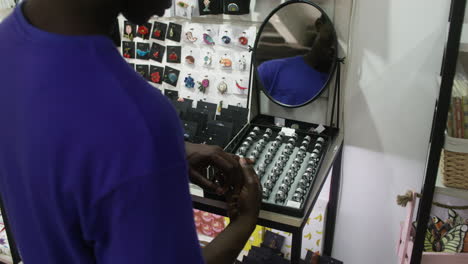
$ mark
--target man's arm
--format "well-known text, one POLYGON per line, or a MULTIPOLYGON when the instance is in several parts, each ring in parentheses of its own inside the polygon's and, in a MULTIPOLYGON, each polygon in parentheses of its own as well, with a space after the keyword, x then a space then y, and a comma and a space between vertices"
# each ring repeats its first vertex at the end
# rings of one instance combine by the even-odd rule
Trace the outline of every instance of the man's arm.
POLYGON ((242 169, 243 177, 245 182, 241 190, 240 194, 228 197, 229 209, 228 214, 231 218, 231 222, 227 228, 212 241, 209 245, 204 248, 203 253, 205 260, 207 264, 232 264, 240 253, 254 230, 255 229, 261 202, 261 189, 258 177, 255 173, 252 167, 245 159, 241 159, 240 162, 242 169))
POLYGON ((224 152, 222 148, 218 146, 205 145, 199 144, 194 144, 186 142, 185 144, 187 159, 189 163, 189 174, 191 182, 200 186, 206 191, 216 193, 219 195, 225 194, 231 187, 234 188, 234 192, 238 193, 243 185, 243 181, 242 172, 239 163, 239 157, 235 156, 235 155, 224 152), (218 173, 214 176, 219 180, 220 185, 217 184, 209 180, 205 177, 207 166, 212 166, 217 169, 218 173))

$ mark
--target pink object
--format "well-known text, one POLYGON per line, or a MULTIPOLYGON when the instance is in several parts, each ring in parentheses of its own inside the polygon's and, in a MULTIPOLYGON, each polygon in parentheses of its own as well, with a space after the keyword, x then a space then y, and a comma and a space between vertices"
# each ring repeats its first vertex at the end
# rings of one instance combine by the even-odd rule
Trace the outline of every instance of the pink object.
MULTIPOLYGON (((404 223, 401 224, 400 237, 399 245, 397 249, 398 259, 398 264, 409 264, 411 260, 412 253, 413 247, 413 242, 411 239, 412 222, 414 211, 415 206, 416 196, 413 191, 413 198, 407 205, 407 215, 404 223)), ((450 253, 428 252, 423 252, 421 263, 424 264, 464 264, 468 263, 468 253, 450 253)))
POLYGON ((447 264, 464 264, 468 263, 468 253, 443 253, 423 252, 422 260, 421 263, 424 264, 442 264, 440 263, 447 264))
POLYGON ((212 226, 213 231, 218 234, 222 232, 224 229, 225 228, 224 221, 213 221, 212 226))
POLYGON ((402 225, 400 232, 400 239, 399 244, 397 249, 398 259, 398 264, 409 264, 411 260, 412 251, 413 247, 413 242, 410 238, 412 225, 413 214, 414 212, 416 196, 413 191, 413 197, 411 201, 407 205, 407 216, 405 221, 402 225))
POLYGON ((212 222, 214 218, 212 214, 211 213, 203 212, 202 211, 201 216, 202 220, 206 223, 210 223, 212 222))
POLYGON ((214 233, 211 226, 208 224, 202 224, 201 229, 202 234, 206 235, 207 236, 213 236, 214 234, 214 233))

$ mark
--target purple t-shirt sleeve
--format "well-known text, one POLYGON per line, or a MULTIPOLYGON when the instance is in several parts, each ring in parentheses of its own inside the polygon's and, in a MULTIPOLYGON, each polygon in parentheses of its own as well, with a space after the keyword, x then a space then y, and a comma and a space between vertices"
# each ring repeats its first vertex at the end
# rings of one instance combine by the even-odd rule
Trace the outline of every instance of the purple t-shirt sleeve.
POLYGON ((265 89, 270 93, 271 93, 273 80, 276 73, 277 69, 276 65, 272 64, 272 63, 268 61, 263 63, 258 67, 258 73, 261 81, 265 89))

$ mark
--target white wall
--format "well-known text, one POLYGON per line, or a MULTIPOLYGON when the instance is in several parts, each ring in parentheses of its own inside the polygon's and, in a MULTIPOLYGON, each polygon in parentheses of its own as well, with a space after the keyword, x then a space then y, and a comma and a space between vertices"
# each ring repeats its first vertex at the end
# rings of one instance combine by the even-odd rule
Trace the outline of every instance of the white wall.
POLYGON ((333 254, 337 258, 348 264, 385 264, 396 263, 395 250, 399 232, 399 222, 403 220, 406 210, 396 205, 395 199, 397 194, 405 193, 408 189, 420 190, 422 184, 435 99, 438 92, 436 77, 440 70, 447 25, 450 1, 434 0, 356 0, 355 14, 350 35, 352 39, 348 61, 348 71, 345 77, 345 95, 344 99, 345 121, 345 143, 343 169, 343 181, 333 254))

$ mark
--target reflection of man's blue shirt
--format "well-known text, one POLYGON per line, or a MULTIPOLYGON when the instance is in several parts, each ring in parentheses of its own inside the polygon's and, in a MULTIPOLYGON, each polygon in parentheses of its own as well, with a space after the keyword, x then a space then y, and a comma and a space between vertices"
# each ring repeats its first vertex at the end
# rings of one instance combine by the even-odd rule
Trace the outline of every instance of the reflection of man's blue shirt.
POLYGON ((319 93, 324 84, 327 80, 328 75, 317 71, 307 64, 302 56, 298 56, 296 57, 286 58, 267 61, 261 64, 258 69, 259 76, 265 88, 271 96, 281 103, 289 105, 299 105, 308 101, 318 93, 319 93))

